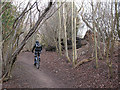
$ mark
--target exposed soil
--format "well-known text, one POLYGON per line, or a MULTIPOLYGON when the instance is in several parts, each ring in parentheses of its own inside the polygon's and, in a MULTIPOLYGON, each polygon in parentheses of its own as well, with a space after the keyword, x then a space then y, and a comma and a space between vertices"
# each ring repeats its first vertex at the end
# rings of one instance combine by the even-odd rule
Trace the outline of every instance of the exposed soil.
MULTIPOLYGON (((118 88, 119 84, 120 84, 118 81, 118 67, 119 61, 118 63, 118 58, 120 58, 118 54, 120 54, 120 47, 116 47, 116 49, 115 49, 112 61, 112 78, 108 78, 108 67, 105 59, 103 60, 98 60, 99 69, 98 67, 96 70, 96 65, 95 60, 93 60, 87 63, 85 63, 75 68, 72 67, 72 63, 68 63, 66 57, 65 58, 64 53, 63 51, 63 56, 61 57, 55 52, 48 52, 44 50, 42 51, 41 58, 41 65, 39 71, 33 64, 34 56, 35 55, 30 52, 23 52, 19 55, 14 69, 12 73, 13 75, 12 79, 11 79, 8 81, 3 83, 3 88, 79 88, 118 88)), ((88 54, 83 54, 86 52, 83 52, 86 47, 86 45, 78 50, 78 61, 80 61, 88 58, 88 54), (81 53, 82 52, 84 53, 81 53)), ((69 52, 71 52, 70 50, 69 52)))
MULTIPOLYGON (((12 79, 7 82, 3 83, 3 88, 55 88, 66 87, 63 84, 56 80, 56 78, 52 77, 53 76, 45 72, 44 71, 42 68, 38 69, 33 65, 34 56, 35 55, 29 52, 23 52, 25 53, 21 53, 18 57, 18 61, 17 61, 12 74, 13 74, 13 75, 12 79)), ((43 64, 41 63, 41 67, 44 67, 42 66, 43 64)))

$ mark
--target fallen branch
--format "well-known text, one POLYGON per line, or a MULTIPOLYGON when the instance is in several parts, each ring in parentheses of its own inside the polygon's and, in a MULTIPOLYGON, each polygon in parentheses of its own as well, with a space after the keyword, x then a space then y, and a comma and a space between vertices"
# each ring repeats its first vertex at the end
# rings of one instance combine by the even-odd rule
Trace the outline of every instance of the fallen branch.
POLYGON ((89 58, 91 59, 84 59, 75 65, 74 68, 78 67, 78 66, 83 64, 84 63, 92 61, 94 58, 89 58))

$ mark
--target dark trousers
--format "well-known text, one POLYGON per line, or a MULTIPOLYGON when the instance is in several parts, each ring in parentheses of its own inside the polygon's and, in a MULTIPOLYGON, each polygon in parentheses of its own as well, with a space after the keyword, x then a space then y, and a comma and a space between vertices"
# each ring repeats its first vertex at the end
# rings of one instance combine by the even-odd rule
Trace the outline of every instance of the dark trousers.
POLYGON ((39 59, 40 61, 40 52, 39 51, 35 51, 35 56, 34 63, 36 63, 36 60, 39 59))

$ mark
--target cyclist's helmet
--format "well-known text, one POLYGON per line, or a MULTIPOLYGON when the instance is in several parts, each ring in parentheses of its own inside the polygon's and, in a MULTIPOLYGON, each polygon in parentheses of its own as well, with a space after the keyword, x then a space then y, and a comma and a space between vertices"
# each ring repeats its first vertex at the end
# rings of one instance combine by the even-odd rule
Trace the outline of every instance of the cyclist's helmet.
POLYGON ((37 41, 36 39, 36 43, 39 43, 38 39, 37 41))

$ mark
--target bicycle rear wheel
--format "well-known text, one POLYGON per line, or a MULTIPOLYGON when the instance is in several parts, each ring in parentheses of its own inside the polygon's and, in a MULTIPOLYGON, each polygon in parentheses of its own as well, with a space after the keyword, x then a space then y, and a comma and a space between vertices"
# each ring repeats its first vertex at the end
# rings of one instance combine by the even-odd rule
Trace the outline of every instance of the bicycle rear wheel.
POLYGON ((39 69, 40 65, 40 61, 37 59, 36 66, 37 69, 39 69))

